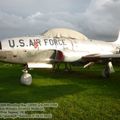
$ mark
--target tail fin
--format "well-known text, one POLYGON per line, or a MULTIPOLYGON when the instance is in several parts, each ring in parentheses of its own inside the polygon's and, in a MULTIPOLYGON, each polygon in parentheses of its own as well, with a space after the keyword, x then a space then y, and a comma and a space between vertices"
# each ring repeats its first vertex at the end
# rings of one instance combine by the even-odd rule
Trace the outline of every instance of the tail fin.
POLYGON ((116 41, 113 43, 117 44, 120 44, 120 30, 118 36, 118 37, 116 41))

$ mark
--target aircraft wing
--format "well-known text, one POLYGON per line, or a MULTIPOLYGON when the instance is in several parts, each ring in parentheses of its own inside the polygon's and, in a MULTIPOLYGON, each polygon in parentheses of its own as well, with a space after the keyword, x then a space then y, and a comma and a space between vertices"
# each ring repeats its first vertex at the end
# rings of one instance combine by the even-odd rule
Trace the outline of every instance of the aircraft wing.
POLYGON ((57 53, 56 57, 57 59, 55 60, 60 61, 64 61, 64 60, 69 62, 82 61, 92 61, 96 62, 100 60, 109 59, 119 59, 120 58, 120 54, 116 54, 110 53, 112 52, 102 54, 101 52, 101 54, 99 53, 90 54, 87 52, 80 52, 66 51, 59 51, 55 52, 57 53))
POLYGON ((119 59, 120 58, 120 54, 103 54, 105 55, 97 54, 90 54, 92 55, 87 55, 82 57, 82 60, 89 61, 98 61, 104 59, 110 59, 108 58, 113 59, 119 59))
POLYGON ((113 54, 109 55, 103 55, 99 57, 103 58, 120 58, 120 54, 113 54))

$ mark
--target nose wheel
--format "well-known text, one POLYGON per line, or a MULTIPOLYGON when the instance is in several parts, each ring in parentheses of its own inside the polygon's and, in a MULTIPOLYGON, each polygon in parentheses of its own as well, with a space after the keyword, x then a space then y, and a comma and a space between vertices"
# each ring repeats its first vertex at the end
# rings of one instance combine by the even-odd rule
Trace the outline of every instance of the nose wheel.
POLYGON ((28 86, 32 84, 32 78, 31 74, 28 73, 28 69, 26 69, 22 70, 23 74, 22 73, 20 80, 21 84, 26 85, 28 86))

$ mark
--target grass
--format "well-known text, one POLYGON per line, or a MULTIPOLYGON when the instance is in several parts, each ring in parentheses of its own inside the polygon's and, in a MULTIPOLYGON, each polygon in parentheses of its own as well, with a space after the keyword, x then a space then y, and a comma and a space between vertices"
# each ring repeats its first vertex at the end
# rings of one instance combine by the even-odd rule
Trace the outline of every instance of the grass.
POLYGON ((120 71, 118 67, 114 68, 116 69, 116 73, 112 74, 110 79, 103 79, 101 76, 101 71, 103 67, 104 66, 97 65, 85 70, 81 68, 74 68, 74 71, 70 73, 68 72, 64 72, 62 71, 54 73, 49 70, 39 69, 30 71, 30 74, 31 72, 33 78, 33 82, 31 86, 25 86, 21 85, 19 80, 20 76, 22 73, 22 67, 18 65, 2 64, 0 64, 0 102, 21 103, 25 103, 29 102, 34 103, 34 102, 41 103, 50 102, 54 102, 59 104, 58 108, 54 109, 47 110, 53 114, 53 120, 119 120, 120 118, 120 71))

